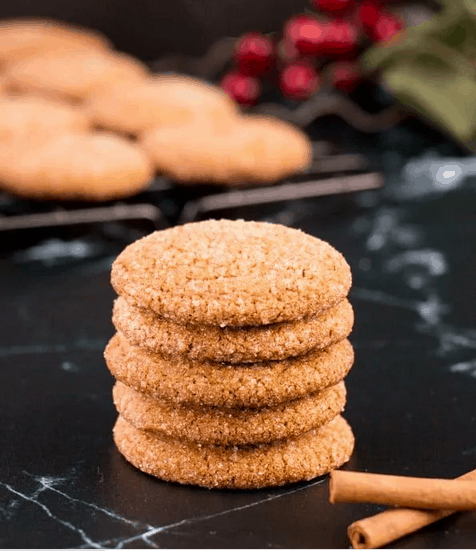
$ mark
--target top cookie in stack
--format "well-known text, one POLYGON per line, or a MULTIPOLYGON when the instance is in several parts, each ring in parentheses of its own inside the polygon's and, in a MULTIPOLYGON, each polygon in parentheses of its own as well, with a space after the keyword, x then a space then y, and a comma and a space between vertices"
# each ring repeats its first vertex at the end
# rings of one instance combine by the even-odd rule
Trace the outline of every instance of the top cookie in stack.
POLYGON ((115 428, 115 442, 125 457, 140 469, 164 479, 213 487, 250 488, 275 485, 313 478, 341 465, 350 457, 354 437, 341 415, 345 402, 345 388, 342 381, 353 363, 352 347, 346 339, 353 325, 353 311, 346 298, 351 284, 350 270, 342 255, 325 242, 297 230, 269 223, 220 220, 188 224, 152 234, 127 247, 112 266, 112 284, 120 296, 114 306, 113 321, 118 331, 105 350, 108 367, 118 380, 113 396, 120 415, 115 428))

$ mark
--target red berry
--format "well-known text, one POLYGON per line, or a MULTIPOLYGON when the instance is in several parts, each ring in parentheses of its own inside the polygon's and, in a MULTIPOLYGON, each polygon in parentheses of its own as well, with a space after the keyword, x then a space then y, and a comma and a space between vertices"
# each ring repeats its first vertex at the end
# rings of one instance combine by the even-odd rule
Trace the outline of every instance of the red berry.
POLYGON ((371 31, 376 24, 379 18, 382 14, 382 6, 378 3, 374 1, 370 0, 365 0, 357 10, 357 19, 361 24, 364 29, 368 32, 371 31))
POLYGON ((376 42, 383 42, 388 43, 398 35, 399 35, 404 28, 403 22, 396 17, 390 14, 382 13, 373 27, 367 31, 371 39, 376 42))
POLYGON ((360 81, 360 72, 357 64, 355 63, 338 62, 332 65, 330 69, 330 81, 333 86, 338 89, 347 92, 351 92, 360 81))
POLYGON ((356 27, 344 21, 336 20, 329 23, 328 25, 321 45, 322 51, 326 56, 339 57, 352 55, 356 50, 358 43, 358 31, 356 27))
POLYGON ((319 83, 319 78, 314 68, 306 63, 294 63, 287 66, 282 72, 279 80, 280 88, 284 96, 291 99, 302 100, 309 98, 313 93, 317 91, 319 83))
POLYGON ((354 5, 354 0, 311 0, 311 5, 316 9, 330 15, 337 15, 341 16, 351 12, 354 5))
POLYGON ((250 106, 256 104, 259 99, 261 92, 261 88, 260 81, 256 78, 251 76, 243 75, 235 71, 231 71, 223 77, 220 83, 221 88, 235 101, 240 104, 250 106))
POLYGON ((248 33, 239 39, 235 47, 234 61, 240 72, 247 75, 256 75, 264 73, 270 69, 274 58, 274 49, 272 40, 265 36, 259 33, 248 33))
POLYGON ((284 30, 285 38, 292 43, 300 54, 307 55, 319 55, 322 49, 321 45, 325 34, 326 24, 311 16, 305 15, 300 15, 290 19, 287 23, 284 30))

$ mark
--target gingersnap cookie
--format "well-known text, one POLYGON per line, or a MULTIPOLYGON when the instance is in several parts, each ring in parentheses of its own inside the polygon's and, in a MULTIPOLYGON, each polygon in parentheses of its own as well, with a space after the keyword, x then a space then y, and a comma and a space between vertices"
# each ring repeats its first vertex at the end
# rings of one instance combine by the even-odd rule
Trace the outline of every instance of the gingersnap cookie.
POLYGON ((139 81, 118 83, 91 97, 88 103, 89 110, 93 119, 98 126, 124 133, 137 135, 154 127, 164 127, 189 126, 199 120, 206 120, 210 128, 219 129, 227 128, 238 120, 239 113, 236 105, 224 91, 217 87, 196 79, 177 75, 163 75, 139 81))
POLYGON ((112 284, 116 292, 140 307, 152 310, 160 316, 181 323, 240 327, 299 320, 315 316, 334 306, 347 296, 351 283, 350 268, 342 255, 327 243, 299 230, 272 223, 224 220, 208 220, 175 227, 153 233, 126 247, 113 264, 111 275, 112 284))
POLYGON ((276 486, 313 479, 341 466, 350 458, 354 445, 354 438, 350 427, 342 417, 338 416, 325 425, 290 439, 271 443, 252 446, 207 446, 176 440, 151 432, 138 429, 119 416, 114 429, 114 441, 119 451, 132 465, 145 472, 163 480, 212 488, 247 489, 276 486))
POLYGON ((42 140, 69 131, 86 132, 91 125, 91 121, 87 113, 82 109, 63 103, 54 101, 44 98, 32 96, 8 97, 0 97, 0 143, 8 142, 17 139, 27 142, 42 140))
POLYGON ((241 407, 256 408, 276 405, 320 391, 339 382, 346 376, 352 365, 354 357, 352 346, 348 340, 343 340, 323 350, 314 351, 304 356, 277 361, 265 361, 257 363, 233 364, 210 362, 194 362, 179 356, 168 359, 129 344, 121 334, 117 333, 109 342, 105 350, 105 357, 108 368, 114 377, 126 385, 155 398, 177 403, 199 406, 212 406, 232 408, 241 407))
POLYGON ((0 63, 29 56, 49 50, 80 49, 95 49, 104 50, 113 46, 109 39, 97 31, 45 18, 41 19, 31 18, 17 18, 0 21, 0 63))
POLYGON ((312 149, 310 141, 302 131, 283 121, 266 117, 248 117, 239 118, 233 125, 225 126, 219 131, 210 125, 210 121, 204 118, 198 123, 171 128, 160 126, 144 133, 141 139, 142 145, 154 163, 158 172, 181 182, 200 182, 238 184, 249 182, 274 182, 292 174, 305 170, 312 162, 312 149))
POLYGON ((327 423, 343 411, 346 399, 345 384, 341 382, 320 392, 287 402, 277 406, 258 409, 241 408, 227 409, 212 407, 190 407, 178 405, 162 400, 158 400, 137 391, 117 381, 113 389, 114 403, 120 415, 137 428, 159 433, 175 439, 194 441, 200 444, 233 445, 255 444, 274 441, 295 436, 327 423))
POLYGON ((153 171, 147 159, 136 145, 118 136, 104 133, 64 133, 40 143, 18 143, 9 147, 0 145, 0 188, 18 195, 31 198, 106 200, 133 195, 148 185, 153 177, 153 171))
POLYGON ((6 77, 9 83, 26 91, 37 90, 44 90, 55 93, 60 97, 70 98, 74 100, 83 100, 93 93, 120 81, 144 80, 147 75, 147 68, 137 59, 123 53, 112 51, 89 49, 68 49, 64 51, 53 50, 19 60, 7 66, 6 77))
POLYGON ((316 349, 322 349, 347 337, 352 329, 354 318, 352 307, 347 298, 317 317, 293 322, 284 322, 261 326, 251 326, 238 328, 179 324, 156 315, 151 311, 131 305, 123 297, 119 297, 114 303, 112 320, 115 328, 123 334, 131 344, 168 357, 179 355, 185 356, 190 360, 235 363, 242 363, 266 360, 279 360, 302 355, 316 349))

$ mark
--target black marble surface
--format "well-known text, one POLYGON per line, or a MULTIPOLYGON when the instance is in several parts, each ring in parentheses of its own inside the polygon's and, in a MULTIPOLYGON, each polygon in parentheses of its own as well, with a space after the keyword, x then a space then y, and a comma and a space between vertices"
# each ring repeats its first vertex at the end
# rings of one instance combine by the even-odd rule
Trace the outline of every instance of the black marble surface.
MULTIPOLYGON (((1 235, 0 288, 2 299, 0 315, 0 542, 1 548, 347 548, 347 524, 383 509, 366 505, 329 505, 326 478, 282 488, 253 491, 211 491, 161 482, 140 472, 125 462, 114 447, 110 433, 116 416, 111 399, 112 379, 103 363, 102 350, 113 332, 110 320, 113 293, 108 281, 111 261, 138 233, 124 226, 115 236, 98 226, 75 234, 58 230, 53 236, 32 235, 17 248, 13 236, 1 235)), ((348 400, 346 415, 356 434, 356 451, 346 468, 384 473, 436 477, 455 477, 476 467, 476 291, 476 180, 471 177, 447 187, 403 182, 401 170, 408 159, 431 155, 440 158, 462 154, 457 147, 412 121, 376 136, 357 135, 332 118, 319 123, 310 131, 315 136, 331 136, 350 150, 365 151, 387 179, 381 191, 302 201, 224 213, 228 216, 276 221, 296 227, 327 240, 344 253, 353 270, 354 282, 351 298, 357 316, 352 340, 356 353, 356 362, 347 380, 348 400)), ((393 544, 398 548, 471 548, 476 547, 475 514, 458 514, 393 544)))

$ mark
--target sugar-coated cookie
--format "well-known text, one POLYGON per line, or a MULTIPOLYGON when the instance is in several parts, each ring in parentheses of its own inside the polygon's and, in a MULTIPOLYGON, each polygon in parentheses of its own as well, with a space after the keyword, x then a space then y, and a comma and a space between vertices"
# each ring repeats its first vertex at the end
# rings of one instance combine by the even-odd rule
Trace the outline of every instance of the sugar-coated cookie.
POLYGON ((313 479, 341 466, 350 458, 354 445, 354 438, 348 423, 340 416, 323 426, 287 440, 253 446, 206 446, 175 440, 136 428, 120 416, 117 421, 114 430, 114 440, 119 450, 126 459, 140 470, 164 480, 210 488, 251 489, 266 487, 279 486, 289 483, 313 479))
POLYGON ((219 130, 231 126, 239 116, 236 104, 219 88, 197 79, 176 75, 161 75, 138 81, 123 81, 93 95, 89 100, 88 105, 92 118, 98 126, 128 134, 139 134, 152 128, 189 127, 199 121, 205 121, 211 128, 219 130))
POLYGON ((112 47, 112 42, 99 32, 50 19, 22 18, 17 18, 0 21, 0 63, 26 57, 40 53, 50 51, 70 49, 94 49, 103 50, 112 47))
POLYGON ((119 136, 102 133, 64 133, 40 143, 19 143, 10 147, 0 145, 0 188, 18 195, 31 198, 43 198, 105 200, 132 195, 147 186, 153 177, 153 170, 140 148, 119 136))
POLYGON ((179 324, 154 314, 151 310, 140 308, 129 303, 122 296, 114 302, 113 313, 113 324, 127 339, 130 343, 168 357, 180 355, 185 356, 190 360, 236 363, 251 362, 266 360, 280 360, 305 354, 314 349, 322 349, 347 337, 352 329, 354 317, 352 308, 348 300, 344 299, 335 306, 315 317, 298 321, 284 322, 261 326, 229 327, 179 324))
POLYGON ((108 368, 114 377, 128 386, 149 396, 179 404, 233 408, 240 407, 269 407, 314 393, 337 383, 343 379, 352 367, 354 356, 352 347, 348 340, 343 340, 321 351, 313 352, 298 358, 247 364, 230 364, 210 362, 191 362, 180 356, 168 360, 158 355, 130 345, 122 335, 116 334, 110 341, 105 350, 105 357, 108 368))
POLYGON ((343 256, 327 243, 299 230, 272 223, 223 220, 207 220, 155 232, 126 247, 113 264, 111 275, 112 284, 118 294, 141 307, 152 310, 162 317, 181 323, 229 326, 261 325, 309 318, 325 311, 344 299, 351 285, 350 269, 343 256))
POLYGON ((69 131, 87 131, 91 125, 91 121, 85 110, 63 103, 54 101, 44 98, 32 96, 8 97, 0 96, 0 146, 6 142, 20 140, 25 144, 48 138, 69 131))
POLYGON ((310 141, 302 131, 285 122, 268 117, 256 117, 247 116, 238 120, 236 124, 218 131, 205 120, 190 125, 171 128, 159 126, 144 133, 142 140, 142 145, 155 164, 158 171, 178 181, 221 183, 272 182, 306 169, 312 161, 312 149, 310 141))
POLYGON ((6 77, 9 83, 27 91, 32 90, 44 90, 62 97, 83 100, 93 93, 113 84, 122 81, 141 80, 146 78, 147 68, 137 59, 123 53, 111 51, 104 51, 92 49, 68 49, 64 50, 50 50, 37 55, 28 57, 9 64, 7 68, 6 77))
POLYGON ((295 436, 327 423, 343 411, 346 399, 346 390, 343 382, 316 393, 275 406, 257 409, 243 408, 226 409, 213 407, 187 407, 156 399, 136 391, 117 381, 113 391, 114 403, 120 415, 137 428, 156 432, 175 439, 193 441, 201 444, 232 445, 254 444, 279 440, 295 436))

